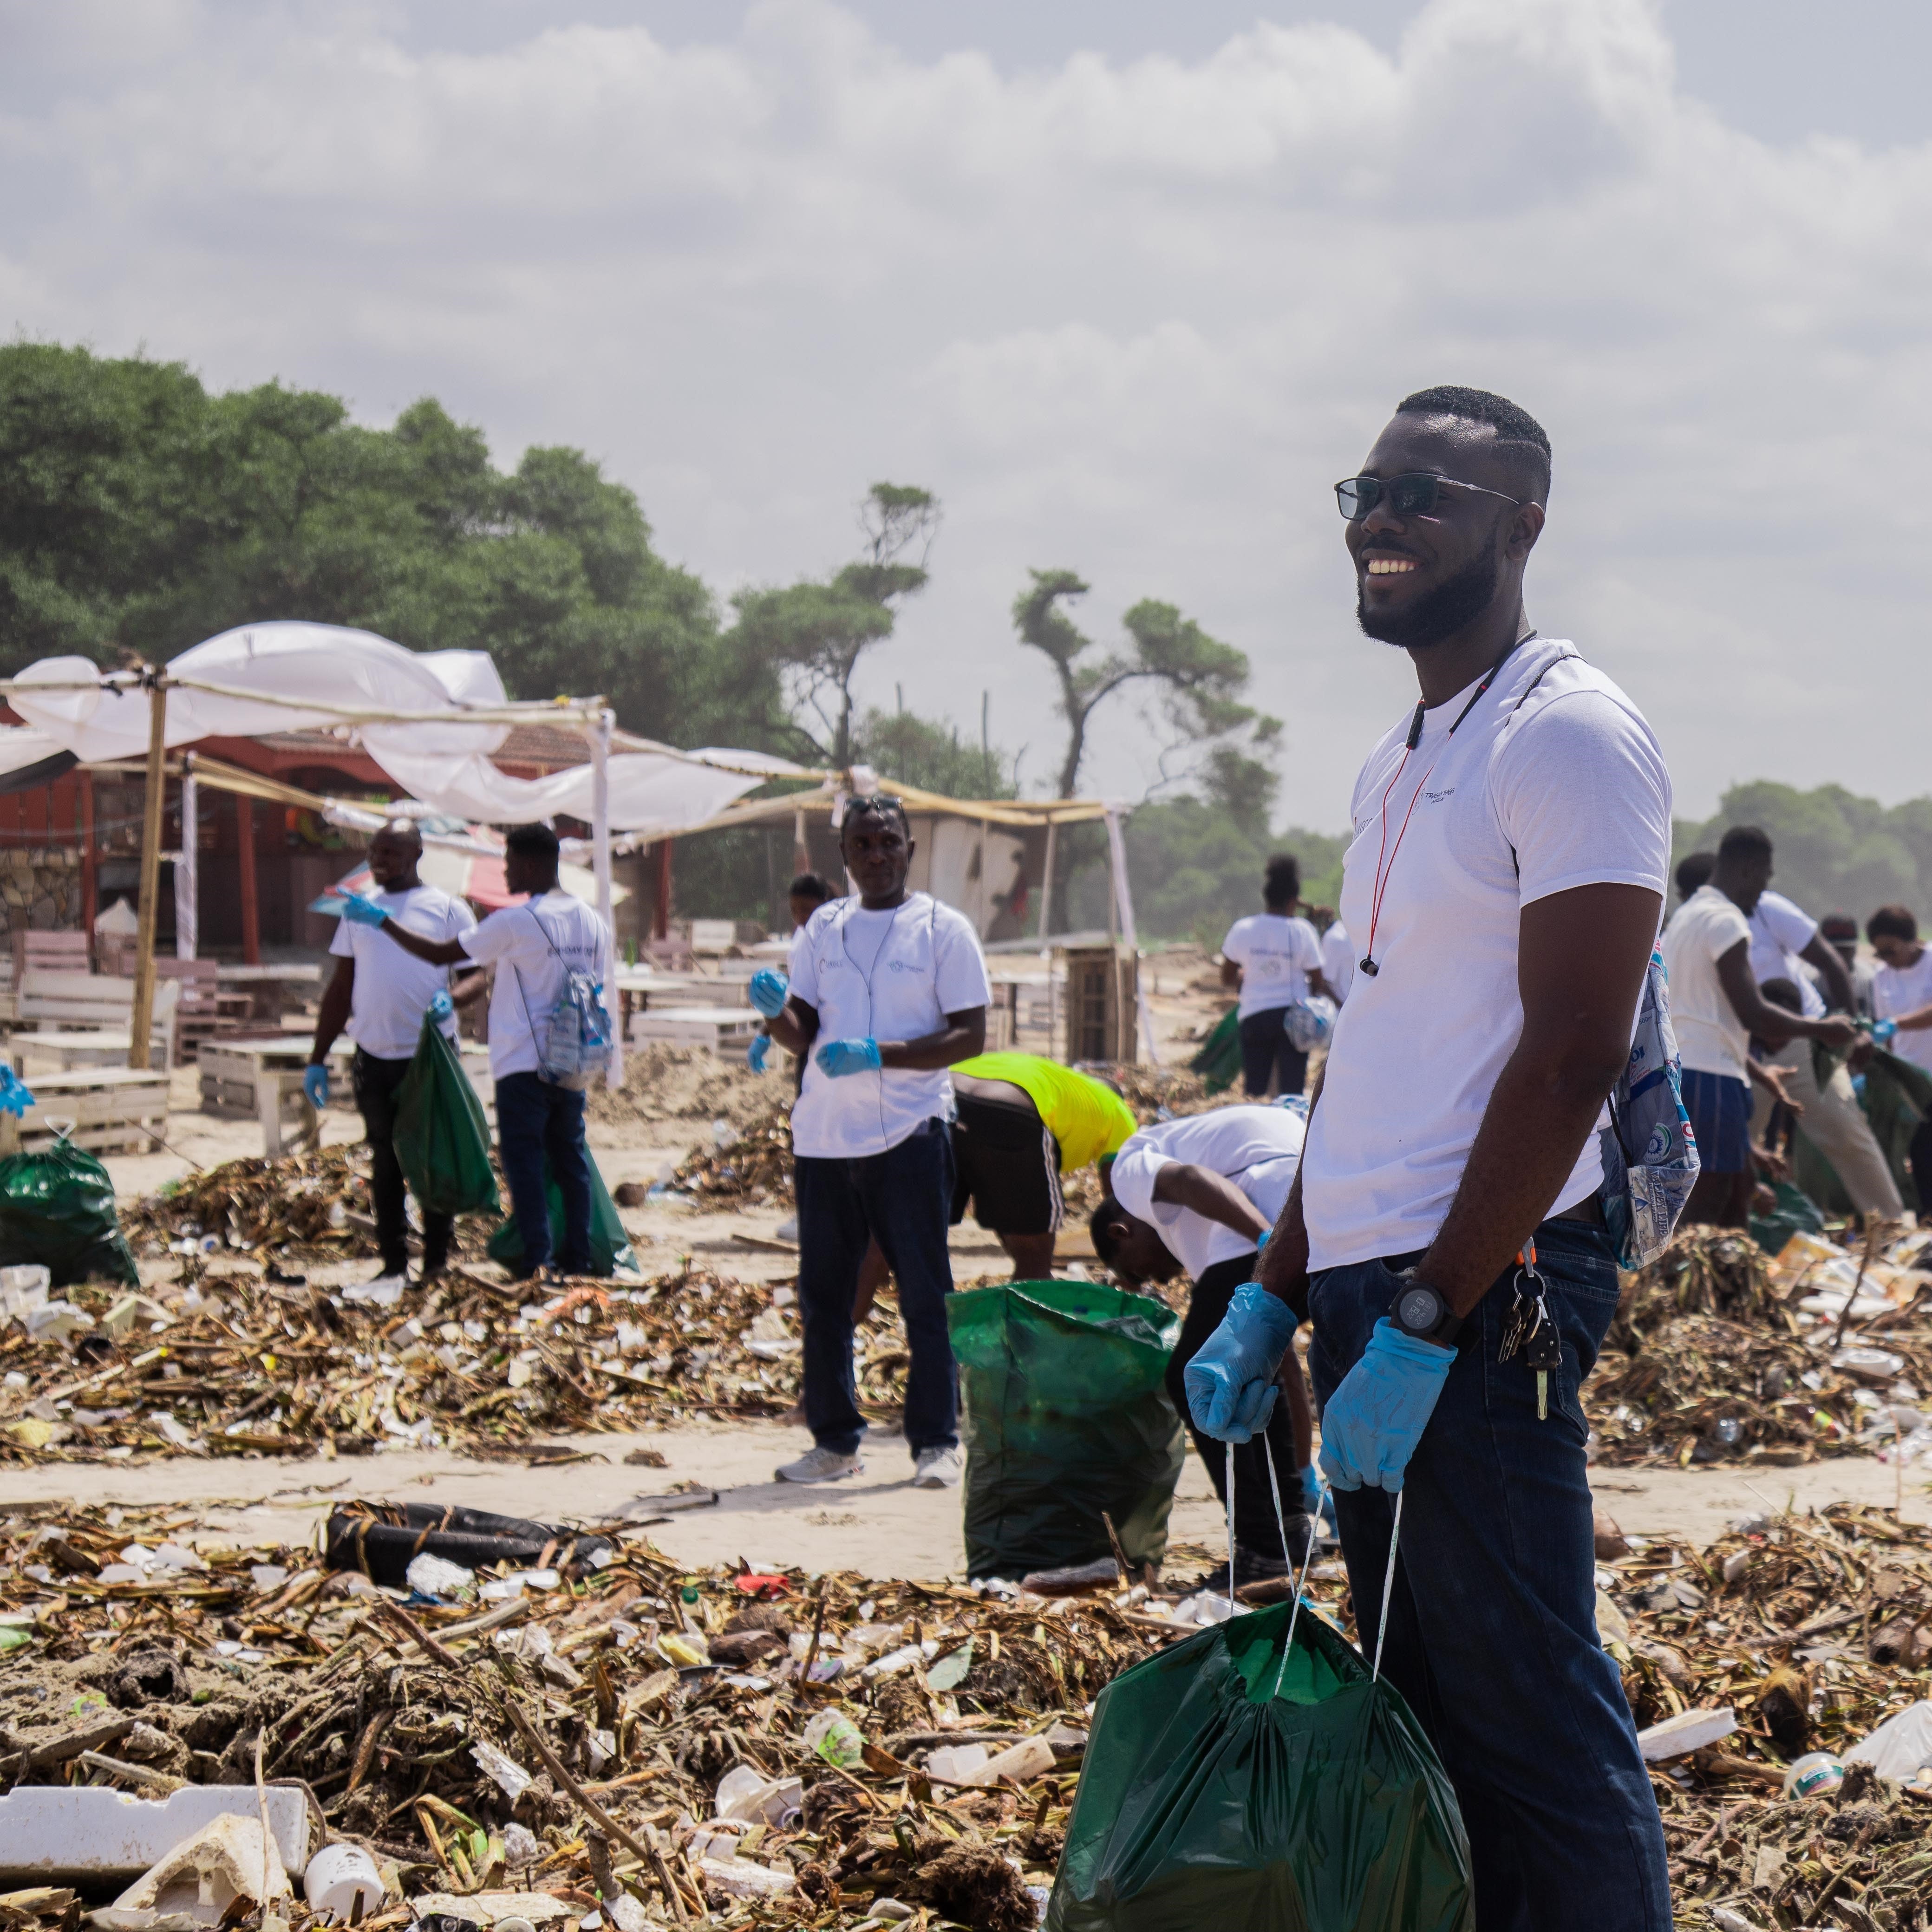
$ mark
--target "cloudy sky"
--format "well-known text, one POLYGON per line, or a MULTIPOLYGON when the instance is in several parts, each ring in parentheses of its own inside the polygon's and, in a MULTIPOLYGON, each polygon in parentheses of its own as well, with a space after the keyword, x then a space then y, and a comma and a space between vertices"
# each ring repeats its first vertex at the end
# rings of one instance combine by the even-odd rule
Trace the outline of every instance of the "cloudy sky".
MULTIPOLYGON (((1043 664, 1014 644, 1007 610, 1030 566, 1076 568, 1094 584, 1082 620, 1102 640, 1138 597, 1170 599, 1252 658, 1258 700, 1286 718, 1282 818, 1336 829, 1360 753, 1412 690, 1405 660, 1359 638, 1330 482, 1354 468, 1394 400, 1422 383, 1460 380, 1510 394, 1546 423, 1557 451, 1552 518, 1531 577, 1532 620, 1609 667, 1658 726, 1688 814, 1741 778, 1843 782, 1890 801, 1930 791, 1925 514, 1909 482, 1932 414, 1931 10, 1897 0, 0 0, 0 320, 26 335, 186 361, 219 387, 280 379, 340 392, 376 424, 425 392, 486 429, 504 463, 533 440, 584 446, 639 493, 664 551, 727 590, 832 568, 852 550, 854 502, 875 478, 925 484, 946 502, 933 586, 862 674, 865 694, 976 724, 988 692, 994 736, 1043 778, 1059 744, 1043 664)), ((1125 705, 1102 729, 1091 781, 1136 796, 1155 776, 1153 738, 1125 705)))

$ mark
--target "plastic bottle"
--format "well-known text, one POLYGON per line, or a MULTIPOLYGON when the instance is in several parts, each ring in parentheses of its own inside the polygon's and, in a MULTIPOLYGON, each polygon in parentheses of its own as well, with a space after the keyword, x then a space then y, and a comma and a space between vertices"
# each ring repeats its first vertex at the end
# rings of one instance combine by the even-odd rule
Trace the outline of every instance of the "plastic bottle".
POLYGON ((1845 1780, 1845 1765, 1835 1754, 1819 1751, 1806 1754, 1794 1761, 1786 1772, 1782 1792, 1786 1799, 1802 1798, 1824 1795, 1837 1790, 1845 1780))

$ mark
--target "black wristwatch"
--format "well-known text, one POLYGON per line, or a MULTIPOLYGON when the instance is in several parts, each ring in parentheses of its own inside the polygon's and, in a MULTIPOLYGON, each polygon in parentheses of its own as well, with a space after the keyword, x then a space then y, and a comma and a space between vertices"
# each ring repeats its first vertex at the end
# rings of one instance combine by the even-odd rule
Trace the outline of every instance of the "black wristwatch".
POLYGON ((1445 1348, 1454 1348, 1462 1323, 1438 1290, 1417 1278, 1412 1270, 1400 1277, 1402 1284, 1391 1306, 1390 1318, 1402 1333, 1445 1348))

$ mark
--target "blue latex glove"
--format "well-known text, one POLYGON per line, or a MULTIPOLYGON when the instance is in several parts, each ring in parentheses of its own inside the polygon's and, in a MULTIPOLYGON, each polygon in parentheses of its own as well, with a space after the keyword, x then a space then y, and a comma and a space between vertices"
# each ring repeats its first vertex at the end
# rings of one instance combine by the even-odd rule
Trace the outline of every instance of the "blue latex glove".
POLYGON ((752 1006, 766 1018, 775 1017, 784 1010, 788 994, 788 981, 784 975, 770 968, 761 968, 754 974, 749 983, 748 996, 752 1006))
POLYGON ((318 1109, 326 1106, 328 1099, 330 1088, 328 1070, 325 1064, 314 1064, 305 1068, 302 1077, 302 1088, 306 1096, 318 1109))
POLYGON ((345 894, 341 902, 342 916, 351 922, 374 927, 381 926, 388 916, 385 910, 370 900, 354 894, 345 894))
POLYGON ((35 1103, 34 1095, 9 1065, 0 1061, 0 1112, 21 1115, 35 1103))
POLYGON ((836 1040, 819 1047, 814 1057, 819 1068, 828 1076, 835 1078, 881 1069, 881 1059, 878 1041, 870 1038, 836 1040))
POLYGON ((762 1076, 766 1070, 766 1060, 772 1043, 770 1034, 760 1034, 754 1037, 747 1051, 746 1060, 750 1070, 762 1076))
POLYGON ((1378 1322, 1363 1355, 1339 1384, 1322 1414, 1321 1466, 1336 1489, 1352 1492, 1364 1486, 1394 1492, 1402 1489, 1403 1472, 1423 1433, 1456 1358, 1456 1352, 1404 1334, 1386 1317, 1378 1322))
POLYGON ((1243 1444, 1266 1428, 1277 1394, 1273 1379, 1297 1327, 1297 1318, 1286 1304, 1252 1282, 1237 1288, 1222 1322, 1186 1365, 1183 1381, 1190 1409, 1196 1426, 1219 1440, 1243 1444))
POLYGON ((450 1018, 454 1011, 452 999, 447 991, 439 991, 433 997, 428 1010, 430 1016, 439 1023, 450 1018))
POLYGON ((1306 1512, 1312 1516, 1318 1511, 1322 1502, 1324 1485, 1320 1470, 1317 1464, 1311 1463, 1299 1473, 1306 1512))

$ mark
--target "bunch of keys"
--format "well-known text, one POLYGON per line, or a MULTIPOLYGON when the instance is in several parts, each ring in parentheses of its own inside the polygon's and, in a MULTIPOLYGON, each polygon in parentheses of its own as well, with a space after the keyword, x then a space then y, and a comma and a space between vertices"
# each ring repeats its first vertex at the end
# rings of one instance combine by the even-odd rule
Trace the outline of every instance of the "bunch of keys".
POLYGON ((1519 1270, 1514 1284, 1514 1302, 1498 1350, 1498 1360, 1507 1360, 1520 1352, 1525 1364, 1537 1375, 1538 1420, 1547 1420, 1549 1375, 1562 1364, 1562 1343, 1546 1306, 1544 1279, 1538 1269, 1534 1244, 1532 1240, 1518 1253, 1519 1270))

